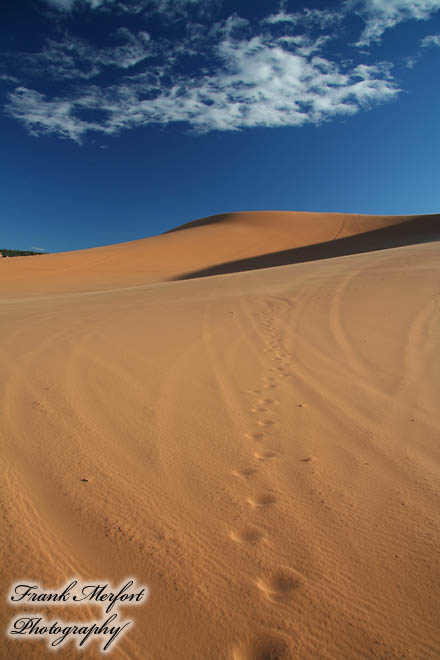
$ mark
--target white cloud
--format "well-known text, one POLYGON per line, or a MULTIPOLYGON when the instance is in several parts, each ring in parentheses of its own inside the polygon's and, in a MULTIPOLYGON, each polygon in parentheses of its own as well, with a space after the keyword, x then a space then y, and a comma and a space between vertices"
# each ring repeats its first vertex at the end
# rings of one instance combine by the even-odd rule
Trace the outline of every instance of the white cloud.
MULTIPOLYGON (((66 99, 53 99, 47 102, 43 95, 37 91, 19 87, 10 95, 10 103, 6 108, 9 113, 17 119, 22 121, 32 135, 37 136, 41 134, 53 134, 80 142, 83 134, 88 128, 87 124, 79 120, 71 114, 75 105, 74 101, 66 99)), ((95 126, 98 131, 100 126, 95 126)), ((92 126, 88 129, 92 131, 92 126)))
POLYGON ((77 0, 45 0, 47 4, 51 6, 60 11, 71 11, 76 1, 77 0))
POLYGON ((3 81, 18 84, 19 82, 18 78, 17 78, 14 76, 7 74, 0 73, 0 80, 3 81))
POLYGON ((211 8, 221 4, 221 0, 43 0, 51 7, 65 13, 71 12, 75 9, 81 9, 86 8, 94 10, 100 9, 104 10, 109 9, 122 13, 129 13, 136 14, 141 12, 150 13, 160 13, 173 20, 176 16, 185 17, 185 11, 190 7, 196 8, 203 15, 211 12, 211 8))
POLYGON ((89 80, 101 74, 104 70, 109 68, 127 70, 137 65, 153 55, 154 49, 148 33, 140 30, 136 35, 126 28, 119 28, 112 36, 113 46, 97 48, 91 45, 84 40, 67 35, 61 40, 48 39, 44 48, 39 53, 19 53, 15 55, 17 65, 22 67, 24 73, 62 81, 73 80, 89 80))
POLYGON ((35 246, 32 246, 31 249, 33 251, 40 252, 44 252, 47 251, 43 248, 35 246))
POLYGON ((346 5, 347 9, 354 9, 362 16, 365 21, 365 27, 357 45, 360 46, 367 46, 374 42, 380 41, 385 31, 404 21, 411 20, 427 20, 436 12, 440 10, 440 0, 347 0, 346 5))
MULTIPOLYGON (((152 13, 164 28, 162 36, 153 38, 144 30, 135 31, 122 27, 106 37, 105 46, 69 34, 48 40, 38 53, 15 53, 15 64, 21 72, 20 84, 8 96, 6 111, 26 126, 32 135, 52 134, 81 143, 88 132, 114 135, 124 130, 149 125, 166 125, 177 121, 200 133, 216 130, 230 131, 254 127, 297 126, 322 123, 332 118, 353 115, 364 108, 393 99, 400 91, 386 64, 367 65, 362 63, 362 53, 353 50, 354 60, 344 60, 332 46, 334 35, 345 26, 344 21, 350 9, 364 17, 363 45, 380 38, 384 30, 407 17, 426 18, 440 0, 344 0, 338 9, 304 9, 289 14, 283 1, 279 10, 258 24, 234 14, 223 20, 214 21, 211 14, 222 0, 44 0, 66 14, 80 9, 113 10, 116 23, 127 12, 143 12, 137 25, 147 27, 152 13), (169 21, 176 21, 172 28, 182 36, 172 40, 166 37, 169 21)), ((423 45, 437 45, 433 34, 423 45)), ((407 66, 414 66, 416 58, 406 59, 407 66)), ((63 16, 63 28, 70 23, 63 16)))
POLYGON ((409 69, 413 69, 416 65, 417 64, 419 59, 419 55, 418 54, 414 56, 409 56, 404 59, 405 66, 409 69))
POLYGON ((272 14, 263 20, 263 23, 270 25, 289 23, 294 26, 299 25, 317 26, 321 29, 325 29, 336 23, 340 22, 344 16, 342 11, 327 9, 311 9, 305 8, 300 12, 296 12, 292 13, 286 12, 283 5, 276 14, 272 14))
POLYGON ((10 95, 7 110, 11 115, 23 122, 33 135, 51 133, 80 142, 87 132, 96 131, 111 135, 126 129, 150 124, 187 123, 197 132, 236 130, 247 127, 301 126, 307 123, 320 123, 332 117, 350 115, 371 104, 392 99, 398 91, 385 67, 358 65, 344 71, 337 63, 316 54, 313 42, 283 45, 260 35, 238 41, 226 35, 215 47, 216 69, 209 73, 194 75, 172 74, 166 67, 150 75, 146 73, 128 78, 117 84, 101 88, 96 85, 88 85, 75 93, 62 97, 48 98, 35 90, 21 86, 10 95))
POLYGON ((423 48, 435 46, 440 47, 440 34, 434 34, 436 35, 431 35, 427 36, 421 40, 421 45, 423 48))
POLYGON ((81 6, 87 6, 93 9, 96 9, 106 4, 113 4, 114 0, 44 0, 47 4, 60 11, 68 12, 72 10, 76 5, 81 6))

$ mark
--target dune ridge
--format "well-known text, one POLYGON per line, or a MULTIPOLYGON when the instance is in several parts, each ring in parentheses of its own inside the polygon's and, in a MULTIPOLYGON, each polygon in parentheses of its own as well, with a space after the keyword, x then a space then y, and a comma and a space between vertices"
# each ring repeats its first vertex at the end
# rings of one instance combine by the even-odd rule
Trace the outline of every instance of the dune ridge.
POLYGON ((125 243, 70 252, 41 255, 36 258, 17 257, 0 261, 0 296, 108 289, 120 286, 133 286, 172 279, 182 279, 275 266, 415 243, 438 239, 440 231, 440 215, 392 216, 375 216, 333 213, 310 213, 279 211, 261 211, 223 214, 200 219, 180 226, 161 235, 125 243))
MULTIPOLYGON (((72 578, 118 584, 129 575, 152 590, 147 604, 122 610, 134 625, 110 655, 125 660, 398 660, 430 660, 440 655, 440 563, 438 554, 440 478, 440 389, 438 215, 386 217, 262 212, 221 216, 141 241, 92 250, 0 261, 0 360, 2 371, 0 406, 0 506, 2 517, 0 576, 5 589, 25 576, 51 589, 72 578), (236 270, 210 277, 195 277, 201 271, 226 266, 236 270), (294 250, 293 263, 283 263, 283 250, 294 250)), ((45 658, 50 655, 44 642, 2 638, 1 658, 45 658)), ((58 651, 58 658, 102 657, 94 642, 82 653, 70 645, 58 651)), ((2 620, 8 622, 17 611, 2 598, 2 620)), ((80 610, 84 619, 97 615, 91 606, 80 610)))

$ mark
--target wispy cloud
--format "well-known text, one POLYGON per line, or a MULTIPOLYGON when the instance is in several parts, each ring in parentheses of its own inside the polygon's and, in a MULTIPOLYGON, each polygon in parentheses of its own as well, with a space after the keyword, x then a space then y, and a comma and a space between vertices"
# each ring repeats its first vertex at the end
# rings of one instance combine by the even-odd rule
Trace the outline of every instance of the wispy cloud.
POLYGON ((6 82, 14 83, 16 84, 20 82, 18 78, 14 76, 7 74, 0 73, 0 80, 6 82))
POLYGON ((113 4, 115 0, 44 0, 48 5, 60 11, 67 12, 72 11, 75 6, 87 6, 93 9, 96 9, 106 4, 113 4))
POLYGON ((60 11, 71 11, 76 1, 77 0, 45 0, 48 5, 60 11))
POLYGON ((40 92, 22 87, 18 87, 9 96, 9 102, 6 106, 6 111, 12 116, 23 123, 31 135, 37 136, 41 134, 53 134, 80 142, 83 134, 88 130, 100 130, 100 124, 87 123, 82 121, 72 114, 75 107, 75 101, 55 98, 47 101, 40 92))
POLYGON ((413 56, 409 56, 404 59, 405 66, 409 69, 413 69, 416 65, 418 62, 420 58, 419 54, 417 52, 417 54, 413 56))
POLYGON ((33 246, 30 249, 33 251, 40 252, 44 252, 47 251, 43 248, 35 246, 33 246))
POLYGON ((365 27, 358 42, 358 46, 368 46, 373 42, 380 41, 385 31, 404 21, 411 20, 427 20, 436 12, 440 10, 440 0, 347 0, 346 7, 359 13, 365 21, 365 27))
POLYGON ((52 133, 80 142, 87 131, 96 131, 111 135, 126 129, 153 124, 186 123, 199 133, 215 130, 230 131, 248 127, 300 126, 309 123, 319 123, 336 116, 351 115, 374 103, 390 100, 399 92, 386 67, 358 65, 348 69, 315 52, 320 46, 304 37, 298 43, 257 35, 244 41, 226 36, 214 49, 217 65, 211 73, 201 72, 196 76, 173 73, 165 66, 152 72, 147 71, 123 79, 120 83, 104 87, 89 84, 66 96, 49 98, 34 89, 20 87, 10 94, 7 110, 11 115, 23 122, 32 134, 52 133))
POLYGON ((345 14, 342 9, 313 9, 305 8, 298 12, 286 12, 283 4, 278 12, 274 13, 263 19, 263 23, 274 25, 279 24, 290 24, 296 26, 302 25, 311 26, 317 26, 323 30, 343 20, 345 14))
POLYGON ((97 48, 80 38, 66 35, 61 40, 47 39, 45 47, 39 53, 15 53, 14 58, 16 63, 21 69, 23 73, 37 77, 43 75, 58 81, 79 80, 89 80, 99 75, 106 69, 116 69, 127 70, 138 64, 153 54, 154 48, 150 41, 150 35, 144 31, 140 31, 135 35, 126 28, 122 26, 111 35, 112 46, 97 48))
POLYGON ((435 34, 433 35, 429 35, 422 39, 421 42, 421 46, 422 48, 433 47, 440 47, 440 34, 435 34))
MULTIPOLYGON (((408 18, 426 19, 440 7, 440 0, 344 0, 335 8, 289 12, 285 3, 258 23, 234 14, 226 18, 214 20, 213 15, 222 0, 44 0, 63 16, 80 11, 112 12, 121 26, 99 44, 70 34, 65 27, 69 25, 64 17, 57 38, 47 39, 43 48, 36 53, 15 53, 13 57, 21 82, 9 93, 5 111, 24 124, 32 135, 52 134, 81 143, 88 132, 115 135, 124 130, 149 125, 165 125, 178 122, 199 133, 216 130, 231 131, 254 127, 298 126, 321 123, 334 118, 352 115, 375 104, 391 101, 400 91, 389 64, 363 59, 362 51, 353 47, 350 58, 343 58, 332 45, 350 11, 363 17, 365 27, 357 45, 365 46, 379 40, 385 30, 408 18), (166 37, 167 29, 157 34, 148 27, 152 15, 167 27, 169 21, 177 21, 182 37, 172 40, 166 37), (139 13, 138 30, 128 29, 121 17, 129 13, 139 13)), ((436 35, 431 35, 422 46, 436 45, 436 35)), ((412 67, 417 59, 407 59, 407 65, 412 67)))
POLYGON ((76 10, 87 9, 93 10, 112 11, 120 13, 137 14, 142 12, 146 14, 159 13, 170 18, 174 18, 178 16, 184 17, 186 12, 189 7, 196 9, 201 15, 209 14, 213 8, 221 4, 222 0, 43 0, 48 6, 61 12, 68 13, 76 10))

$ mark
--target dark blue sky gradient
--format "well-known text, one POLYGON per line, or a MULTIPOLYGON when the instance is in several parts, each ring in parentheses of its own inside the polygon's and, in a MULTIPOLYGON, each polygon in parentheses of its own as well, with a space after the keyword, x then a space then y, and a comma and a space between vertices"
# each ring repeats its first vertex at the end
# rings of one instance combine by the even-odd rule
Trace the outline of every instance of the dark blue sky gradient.
MULTIPOLYGON (((23 125, 4 112, 0 115, 1 155, 0 201, 0 247, 27 249, 38 247, 51 252, 77 249, 144 238, 202 216, 231 211, 272 209, 390 214, 439 213, 439 120, 440 94, 438 80, 440 48, 425 48, 412 69, 405 66, 405 58, 419 53, 418 42, 426 35, 440 32, 439 13, 427 21, 407 21, 386 32, 381 43, 375 46, 375 59, 394 62, 392 73, 402 91, 394 100, 365 109, 350 117, 334 117, 316 126, 249 128, 234 132, 213 131, 197 136, 186 124, 151 125, 123 131, 118 136, 89 133, 82 144, 52 135, 31 136, 23 125)), ((14 11, 12 3, 1 9, 4 21, 1 37, 4 51, 24 50, 35 51, 42 47, 48 20, 38 2, 28 2, 24 11, 14 11)), ((75 32, 87 34, 94 30, 93 11, 84 16, 76 15, 75 32)), ((277 5, 267 1, 258 6, 262 16, 269 14, 277 5)), ((0 87, 6 95, 13 85, 6 83, 0 87)), ((307 8, 320 5, 308 2, 307 8)))

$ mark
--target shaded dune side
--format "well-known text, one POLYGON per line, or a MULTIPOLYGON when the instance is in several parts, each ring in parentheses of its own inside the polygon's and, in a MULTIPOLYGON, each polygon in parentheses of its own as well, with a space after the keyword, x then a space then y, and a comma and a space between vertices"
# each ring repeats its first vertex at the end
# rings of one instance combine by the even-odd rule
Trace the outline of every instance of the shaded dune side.
POLYGON ((435 241, 440 239, 440 215, 422 216, 383 228, 343 238, 335 239, 316 244, 259 255, 254 257, 227 262, 181 275, 173 279, 179 280, 190 279, 260 269, 331 258, 386 249, 408 245, 435 241))
POLYGON ((225 223, 233 221, 235 216, 240 215, 239 213, 226 213, 222 214, 218 214, 197 219, 183 224, 173 228, 162 233, 169 234, 187 229, 195 228, 213 224, 221 223, 225 224, 225 223))
POLYGON ((5 297, 107 289, 135 286, 154 282, 182 279, 282 265, 314 259, 319 259, 432 240, 439 235, 439 216, 374 216, 333 213, 315 213, 276 211, 260 211, 222 214, 196 220, 161 235, 120 244, 63 253, 0 260, 0 294, 5 297))

